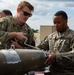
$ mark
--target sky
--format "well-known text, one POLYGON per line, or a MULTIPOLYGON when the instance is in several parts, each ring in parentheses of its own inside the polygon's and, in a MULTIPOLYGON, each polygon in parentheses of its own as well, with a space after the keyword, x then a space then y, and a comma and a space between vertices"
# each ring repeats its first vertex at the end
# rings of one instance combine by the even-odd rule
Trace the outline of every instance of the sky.
MULTIPOLYGON (((25 0, 31 3, 34 7, 34 9, 33 16, 28 19, 27 23, 31 28, 40 30, 40 26, 44 25, 51 26, 49 25, 54 25, 53 22, 53 17, 56 12, 60 10, 61 10, 65 11, 68 15, 68 19, 69 17, 68 22, 68 26, 72 29, 74 29, 74 0, 25 0)), ((16 13, 16 11, 18 4, 22 1, 24 0, 0 0, 0 11, 3 9, 9 9, 13 14, 14 16, 16 13)))

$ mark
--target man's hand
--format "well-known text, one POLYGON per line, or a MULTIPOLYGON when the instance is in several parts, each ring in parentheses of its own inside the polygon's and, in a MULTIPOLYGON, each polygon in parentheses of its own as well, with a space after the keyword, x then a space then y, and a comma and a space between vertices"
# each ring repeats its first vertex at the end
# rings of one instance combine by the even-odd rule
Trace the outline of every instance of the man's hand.
POLYGON ((15 38, 21 41, 26 40, 27 37, 25 36, 26 34, 22 32, 17 32, 15 38))
POLYGON ((47 59, 44 64, 46 65, 44 66, 48 66, 52 64, 56 59, 56 55, 54 54, 50 54, 48 58, 47 59))
POLYGON ((10 40, 10 41, 11 46, 12 44, 16 47, 14 48, 20 49, 24 48, 23 47, 19 45, 17 41, 10 40))
POLYGON ((20 41, 23 41, 27 39, 25 38, 27 38, 25 33, 21 32, 10 32, 9 35, 9 39, 11 39, 15 38, 20 41))

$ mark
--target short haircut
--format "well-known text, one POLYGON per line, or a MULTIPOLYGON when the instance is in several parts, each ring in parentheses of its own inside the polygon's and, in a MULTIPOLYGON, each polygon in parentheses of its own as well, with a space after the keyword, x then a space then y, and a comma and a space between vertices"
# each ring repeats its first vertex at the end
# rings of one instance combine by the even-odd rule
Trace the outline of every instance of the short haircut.
POLYGON ((67 20, 68 18, 67 13, 63 11, 59 11, 55 13, 54 16, 60 16, 60 15, 65 19, 67 20))
POLYGON ((25 5, 26 6, 31 10, 34 11, 34 8, 29 2, 25 1, 21 1, 18 6, 18 8, 23 9, 25 5))
POLYGON ((6 9, 1 11, 2 12, 6 15, 8 16, 8 15, 12 16, 12 12, 9 10, 6 9))

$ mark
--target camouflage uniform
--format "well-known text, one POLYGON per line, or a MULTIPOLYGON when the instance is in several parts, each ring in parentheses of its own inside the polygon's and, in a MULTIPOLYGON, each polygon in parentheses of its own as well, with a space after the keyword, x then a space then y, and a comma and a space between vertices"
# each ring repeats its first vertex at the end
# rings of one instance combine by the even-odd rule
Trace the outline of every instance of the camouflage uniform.
MULTIPOLYGON (((10 17, 5 17, 0 19, 0 40, 1 44, 0 47, 1 49, 6 48, 10 48, 10 43, 9 36, 9 32, 22 32, 26 33, 26 37, 28 38, 27 43, 27 44, 35 46, 34 35, 32 29, 25 23, 22 25, 21 26, 19 25, 18 24, 15 19, 15 17, 8 16, 10 17)), ((24 47, 24 41, 18 41, 19 44, 23 47, 24 47)), ((28 47, 27 46, 27 48, 28 48, 28 47)))
POLYGON ((45 50, 49 50, 50 53, 55 53, 56 54, 56 58, 55 62, 51 64, 49 69, 50 71, 51 72, 47 75, 74 75, 74 31, 68 28, 64 33, 61 33, 57 32, 57 31, 51 34, 43 41, 41 43, 38 47, 45 50))

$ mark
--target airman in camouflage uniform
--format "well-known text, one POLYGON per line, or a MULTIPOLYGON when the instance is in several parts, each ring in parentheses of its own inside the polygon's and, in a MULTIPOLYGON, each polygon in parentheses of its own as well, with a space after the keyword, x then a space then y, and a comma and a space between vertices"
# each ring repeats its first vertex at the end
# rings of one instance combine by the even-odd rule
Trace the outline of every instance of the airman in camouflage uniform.
POLYGON ((7 16, 13 16, 11 11, 7 9, 3 9, 5 10, 0 11, 0 18, 7 16))
POLYGON ((1 43, 0 48, 2 49, 6 48, 10 48, 12 43, 15 47, 16 48, 30 48, 26 46, 25 47, 24 42, 26 39, 27 37, 27 39, 26 43, 30 45, 35 46, 34 34, 31 28, 27 25, 26 21, 27 21, 29 17, 31 17, 33 10, 34 12, 34 8, 29 2, 25 1, 21 1, 23 2, 19 2, 21 3, 18 5, 16 17, 15 15, 14 17, 10 16, 4 17, 0 19, 0 43, 1 41, 0 45, 1 43))
POLYGON ((69 28, 67 24, 67 18, 68 20, 67 14, 63 11, 58 11, 54 16, 53 20, 55 27, 57 31, 56 31, 45 38, 38 47, 41 49, 46 50, 48 50, 49 56, 47 60, 46 59, 45 63, 46 66, 50 65, 49 70, 51 71, 48 73, 44 75, 74 75, 74 31, 69 28))

